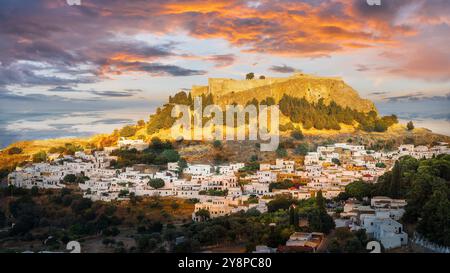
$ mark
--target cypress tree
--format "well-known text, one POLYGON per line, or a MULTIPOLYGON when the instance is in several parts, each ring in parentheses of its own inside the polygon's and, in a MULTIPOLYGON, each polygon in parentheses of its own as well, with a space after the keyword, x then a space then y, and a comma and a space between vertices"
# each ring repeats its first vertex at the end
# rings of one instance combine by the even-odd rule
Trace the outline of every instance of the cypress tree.
POLYGON ((296 217, 296 212, 295 208, 296 208, 294 204, 292 204, 289 208, 289 222, 291 226, 297 226, 298 224, 298 217, 296 217), (297 223, 296 221, 297 218, 297 223))
POLYGON ((400 194, 401 173, 401 169, 400 165, 398 161, 397 160, 393 168, 392 173, 390 180, 390 194, 392 198, 398 198, 400 194))
POLYGON ((321 211, 326 211, 325 202, 325 198, 324 198, 321 190, 320 189, 317 193, 316 198, 316 204, 317 208, 321 211))

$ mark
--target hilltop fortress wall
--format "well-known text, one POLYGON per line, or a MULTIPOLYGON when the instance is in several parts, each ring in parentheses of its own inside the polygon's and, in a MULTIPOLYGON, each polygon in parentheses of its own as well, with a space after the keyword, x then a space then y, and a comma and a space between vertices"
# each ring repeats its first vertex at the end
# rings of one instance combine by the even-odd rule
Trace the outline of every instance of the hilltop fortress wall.
POLYGON ((261 79, 245 80, 223 79, 218 79, 210 78, 209 81, 209 91, 215 96, 222 96, 232 92, 236 92, 235 93, 250 89, 286 81, 289 78, 271 78, 261 79))
POLYGON ((203 94, 213 94, 214 97, 220 97, 232 93, 237 93, 243 91, 265 86, 269 86, 275 84, 284 82, 295 79, 326 79, 342 81, 342 79, 337 77, 320 77, 299 73, 297 73, 289 77, 280 78, 272 77, 268 77, 264 79, 241 80, 237 80, 228 78, 208 78, 208 86, 202 86, 194 85, 191 92, 193 96, 199 96, 203 94))
POLYGON ((359 97, 358 93, 345 83, 342 78, 336 77, 322 77, 311 75, 297 73, 289 77, 245 80, 240 80, 221 78, 209 78, 207 86, 193 86, 191 92, 192 96, 199 96, 203 94, 212 94, 215 102, 221 106, 236 103, 243 105, 254 98, 260 101, 269 97, 274 98, 277 102, 282 98, 284 94, 295 97, 304 98, 311 102, 316 102, 323 97, 325 104, 333 101, 342 106, 366 112, 376 109, 372 102, 359 97))

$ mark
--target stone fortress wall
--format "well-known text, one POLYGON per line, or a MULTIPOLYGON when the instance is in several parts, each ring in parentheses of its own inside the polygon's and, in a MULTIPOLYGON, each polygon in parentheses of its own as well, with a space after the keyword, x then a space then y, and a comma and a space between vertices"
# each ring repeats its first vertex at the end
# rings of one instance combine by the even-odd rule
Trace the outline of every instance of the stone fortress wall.
POLYGON ((317 103, 321 98, 327 104, 333 101, 344 107, 349 107, 358 111, 367 112, 376 109, 375 105, 369 100, 362 99, 356 91, 345 83, 341 77, 325 77, 296 73, 289 77, 281 78, 272 78, 268 77, 265 79, 239 80, 222 78, 209 78, 207 86, 193 86, 191 93, 193 97, 205 94, 212 94, 215 103, 222 106, 234 104, 235 103, 244 105, 254 98, 261 101, 269 97, 273 97, 277 103, 284 95, 287 95, 299 98, 304 98, 310 102, 317 103))
POLYGON ((282 78, 272 77, 267 77, 264 79, 260 79, 256 78, 251 80, 239 80, 227 78, 209 78, 207 86, 194 85, 192 88, 192 96, 199 96, 203 94, 208 94, 210 93, 214 95, 214 97, 220 97, 234 92, 235 93, 256 88, 284 82, 295 79, 326 79, 342 81, 342 79, 337 77, 321 77, 300 73, 296 73, 291 76, 282 78))

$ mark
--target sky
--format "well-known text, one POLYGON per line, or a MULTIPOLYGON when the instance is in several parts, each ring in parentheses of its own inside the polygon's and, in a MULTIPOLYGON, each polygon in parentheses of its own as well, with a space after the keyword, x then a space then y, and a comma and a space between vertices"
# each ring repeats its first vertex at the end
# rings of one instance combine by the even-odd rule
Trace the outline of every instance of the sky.
POLYGON ((148 119, 148 115, 170 95, 196 84, 206 84, 208 77, 222 77, 243 79, 248 72, 266 76, 283 77, 298 71, 323 76, 340 76, 364 97, 375 101, 382 114, 398 114, 401 119, 413 119, 426 127, 426 120, 433 120, 432 130, 450 135, 450 17, 450 0, 381 0, 381 6, 369 6, 366 0, 196 0, 192 1, 180 0, 125 1, 117 0, 81 0, 81 6, 69 6, 65 0, 2 0, 0 4, 0 147, 21 139, 90 135, 109 131, 140 119, 148 119))

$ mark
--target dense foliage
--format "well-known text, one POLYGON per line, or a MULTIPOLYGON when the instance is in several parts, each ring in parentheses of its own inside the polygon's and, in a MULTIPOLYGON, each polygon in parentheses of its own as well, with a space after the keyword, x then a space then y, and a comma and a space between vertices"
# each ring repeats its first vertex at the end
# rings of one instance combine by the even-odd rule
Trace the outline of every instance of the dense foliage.
POLYGON ((295 129, 295 130, 291 132, 291 135, 294 139, 299 140, 303 140, 304 138, 304 136, 301 130, 299 129, 295 129))
POLYGON ((223 190, 219 190, 209 189, 210 190, 205 190, 199 191, 199 195, 217 196, 226 196, 228 195, 228 191, 227 189, 223 190))
POLYGON ((65 236, 69 240, 68 236, 75 238, 78 236, 94 234, 101 232, 119 224, 122 221, 116 217, 107 209, 110 205, 95 205, 91 200, 82 198, 82 195, 72 194, 70 190, 66 189, 56 192, 49 191, 45 193, 36 191, 10 187, 1 190, 0 194, 4 198, 8 197, 11 199, 8 204, 8 208, 0 207, 0 217, 9 211, 9 220, 5 216, 0 224, 15 223, 9 232, 9 236, 21 236, 26 240, 32 240, 33 235, 29 232, 35 228, 40 228, 51 227, 51 230, 65 230, 65 232, 57 235, 61 238, 65 236), (46 203, 52 204, 52 210, 42 205, 42 199, 46 199, 46 203))
POLYGON ((128 125, 124 127, 120 130, 120 136, 123 137, 129 137, 134 136, 137 131, 137 127, 132 125, 128 125))
MULTIPOLYGON (((326 129, 341 130, 340 123, 353 125, 355 121, 359 123, 360 129, 370 132, 384 132, 392 125, 398 122, 397 117, 394 115, 379 118, 376 112, 372 111, 368 113, 359 112, 346 107, 339 106, 333 100, 329 105, 325 105, 323 98, 316 103, 311 103, 303 98, 296 98, 285 94, 279 102, 280 111, 293 122, 303 124, 303 128, 308 129, 314 128, 320 130, 326 129)), ((169 98, 169 103, 158 109, 155 114, 151 116, 147 126, 147 133, 152 134, 157 132, 162 129, 169 129, 176 120, 170 115, 175 104, 188 105, 193 109, 194 101, 190 94, 182 91, 169 98)), ((245 105, 266 105, 268 106, 277 104, 273 97, 268 97, 261 101, 253 99, 245 105)), ((202 95, 202 106, 205 107, 214 103, 212 95, 202 95)), ((288 123, 280 126, 280 131, 288 131, 296 129, 291 122, 288 123)), ((291 136, 299 140, 304 139, 300 130, 296 130, 291 136)), ((133 126, 126 129, 131 133, 133 126)))
POLYGON ((63 146, 55 147, 51 147, 48 152, 48 153, 53 154, 58 154, 73 155, 76 153, 74 152, 83 151, 83 147, 82 147, 79 145, 74 144, 70 143, 67 143, 63 146))
POLYGON ((165 183, 163 179, 157 178, 155 179, 150 179, 150 182, 149 180, 148 185, 155 189, 158 189, 164 187, 165 183))
POLYGON ((358 230, 353 232, 346 228, 337 228, 335 232, 334 237, 330 242, 328 249, 331 253, 366 253, 367 251, 365 247, 369 241, 365 232, 363 229, 358 230))
POLYGON ((251 210, 247 212, 243 212, 224 217, 215 218, 208 221, 195 223, 186 226, 183 230, 183 234, 186 234, 187 239, 185 243, 176 247, 174 251, 187 252, 199 250, 199 247, 206 246, 231 243, 244 245, 248 251, 254 250, 255 246, 260 244, 267 245, 271 247, 275 247, 285 244, 289 237, 295 230, 289 223, 289 216, 286 211, 282 211, 271 213, 261 214, 255 210, 251 210), (271 223, 276 223, 276 227, 272 228, 268 225, 271 223))
POLYGON ((63 181, 64 183, 71 184, 82 184, 86 181, 90 179, 89 178, 83 175, 80 175, 68 174, 64 176, 63 181))
POLYGON ((277 156, 283 158, 288 156, 288 153, 286 149, 282 147, 278 147, 276 151, 277 156))
POLYGON ((379 178, 379 182, 375 184, 371 184, 360 181, 352 183, 347 186, 344 198, 351 197, 361 198, 366 196, 370 197, 379 195, 383 195, 395 198, 406 198, 407 202, 406 211, 402 220, 408 223, 417 223, 417 231, 433 242, 437 243, 441 245, 450 246, 450 155, 440 155, 434 158, 418 160, 408 156, 402 158, 394 165, 393 169, 379 178))
POLYGON ((34 154, 33 153, 32 159, 34 163, 39 163, 46 162, 47 160, 47 153, 44 151, 40 151, 38 152, 34 154))
POLYGON ((18 147, 13 147, 9 149, 8 150, 8 154, 11 155, 21 154, 23 151, 23 149, 18 147))
POLYGON ((0 168, 0 181, 5 178, 7 177, 10 172, 10 170, 6 168, 2 168, 1 170, 0 168))
POLYGON ((157 132, 162 129, 168 129, 172 126, 176 119, 171 116, 172 108, 173 110, 173 105, 169 104, 166 105, 162 107, 164 108, 157 108, 157 110, 155 114, 150 117, 150 120, 147 126, 147 133, 149 134, 153 134, 157 132))
MULTIPOLYGON (((162 129, 170 129, 175 122, 176 118, 172 117, 172 112, 174 105, 186 105, 193 109, 194 105, 194 101, 189 92, 189 96, 186 92, 179 92, 173 97, 169 97, 169 103, 164 105, 162 108, 157 108, 156 113, 151 116, 149 121, 147 125, 147 133, 152 134, 157 132, 162 129)), ((202 106, 205 107, 209 105, 213 104, 213 99, 212 95, 202 95, 202 106)))
POLYGON ((304 156, 308 154, 309 150, 310 152, 309 145, 306 143, 302 143, 300 144, 295 148, 294 153, 300 155, 304 156))
MULTIPOLYGON (((186 237, 185 242, 175 247, 174 251, 185 252, 198 251, 202 246, 221 245, 229 243, 234 245, 241 244, 246 246, 247 251, 253 251, 256 245, 267 245, 270 247, 277 247, 285 244, 291 234, 296 231, 314 231, 327 233, 334 228, 334 222, 330 216, 325 212, 325 200, 320 195, 316 198, 305 200, 295 200, 289 197, 279 196, 269 203, 269 212, 262 214, 253 209, 246 212, 242 212, 223 217, 214 218, 206 221, 192 223, 185 226, 180 233, 186 237), (309 219, 309 227, 300 228, 297 221, 301 218, 309 219)), ((208 219, 208 214, 201 217, 208 219)))
POLYGON ((377 113, 373 111, 366 113, 356 111, 349 108, 348 107, 344 108, 338 105, 333 101, 328 105, 325 105, 323 99, 319 99, 318 103, 311 103, 303 98, 296 98, 285 94, 279 102, 280 111, 286 116, 290 118, 292 122, 298 123, 302 123, 304 128, 307 129, 314 128, 320 130, 326 129, 341 130, 339 123, 343 123, 349 125, 353 125, 354 121, 358 122, 362 130, 371 132, 373 131, 380 132, 384 132, 392 125, 398 122, 396 116, 389 116, 378 118, 377 113))
POLYGON ((147 164, 151 165, 153 164, 160 165, 165 164, 169 162, 177 162, 180 158, 178 152, 174 149, 172 144, 168 141, 162 141, 158 138, 153 138, 148 148, 142 151, 138 151, 135 149, 121 149, 113 151, 111 155, 117 156, 118 160, 111 163, 112 166, 116 168, 121 168, 131 166, 137 164, 147 164))
POLYGON ((300 218, 304 218, 308 220, 310 229, 313 231, 328 233, 334 228, 334 222, 331 216, 327 215, 325 200, 322 195, 321 191, 319 191, 316 197, 306 200, 295 200, 289 197, 281 196, 277 196, 275 199, 268 203, 268 212, 274 212, 280 210, 288 210, 292 205, 296 205, 296 212, 299 214, 300 218))
POLYGON ((290 180, 287 179, 281 182, 273 182, 269 184, 269 191, 272 192, 274 188, 275 189, 288 189, 293 187, 297 187, 299 185, 290 180))

